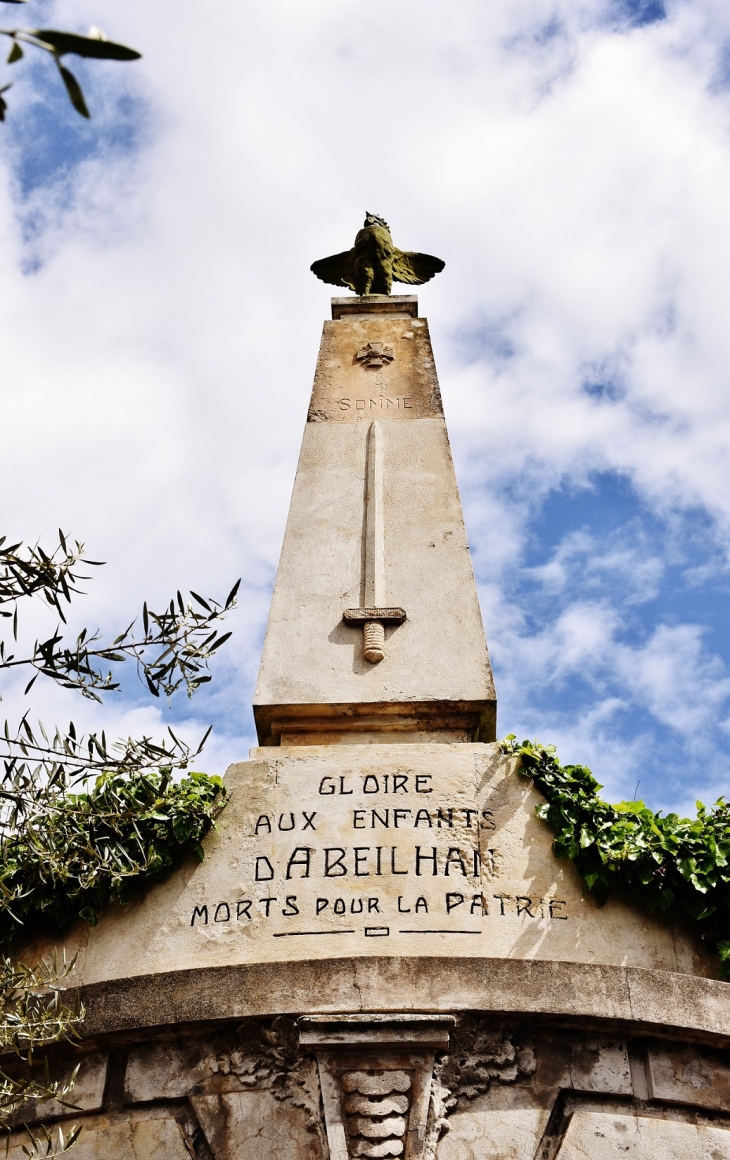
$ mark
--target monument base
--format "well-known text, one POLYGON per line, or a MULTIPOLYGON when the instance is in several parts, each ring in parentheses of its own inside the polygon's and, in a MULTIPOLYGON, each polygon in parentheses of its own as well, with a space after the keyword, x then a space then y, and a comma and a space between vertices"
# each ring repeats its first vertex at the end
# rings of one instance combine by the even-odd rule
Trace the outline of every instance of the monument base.
MULTIPOLYGON (((81 1048, 57 1047, 50 1058, 55 1075, 82 1063, 74 1099, 80 1111, 44 1105, 29 1119, 82 1122, 77 1160, 262 1160, 350 1160, 393 1156, 411 1160, 483 1160, 491 1156, 546 1160, 730 1159, 730 1014, 726 984, 712 977, 717 963, 681 930, 655 921, 617 898, 598 910, 569 861, 554 859, 550 831, 534 814, 540 795, 498 746, 477 743, 259 748, 226 775, 230 802, 206 844, 206 861, 188 865, 137 903, 110 909, 94 929, 79 924, 65 941, 67 953, 78 952, 78 979, 87 1014, 81 1048)), ((16 1138, 10 1154, 20 1160, 26 1137, 16 1138)), ((51 948, 38 945, 24 949, 23 959, 51 948)))
MULTIPOLYGON (((727 1011, 721 984, 691 978, 684 998, 657 979, 663 972, 608 970, 551 964, 478 962, 360 959, 337 965, 347 989, 335 987, 332 966, 309 963, 293 964, 268 966, 269 996, 250 973, 201 972, 192 988, 170 977, 152 1013, 131 1003, 125 1008, 120 985, 105 1033, 89 1027, 80 1051, 56 1052, 50 1063, 57 1075, 81 1062, 74 1098, 78 1111, 45 1106, 35 1122, 80 1122, 84 1128, 74 1151, 78 1160, 292 1160, 353 1160, 360 1157, 403 1157, 407 1160, 484 1160, 489 1156, 531 1160, 658 1160, 730 1159, 730 1105, 729 1027, 720 1034, 679 1028, 675 1020, 697 1020, 698 1012, 690 1013, 691 995, 714 995, 716 1017, 727 1011), (302 1014, 329 1004, 374 1006, 399 999, 439 1006, 439 1013, 302 1014), (577 991, 587 989, 593 1017, 566 1016, 566 1007, 582 1005, 577 991), (501 979, 515 1007, 494 1006, 494 975, 501 979), (240 1012, 252 1003, 268 1009, 266 1016, 241 1018, 240 1012), (656 1025, 641 1023, 654 991, 656 1025)), ((103 1009, 102 984, 85 992, 97 1021, 103 1009)), ((12 1160, 24 1160, 25 1134, 10 1143, 12 1160)))
MULTIPOLYGON (((56 1076, 80 1062, 74 1109, 44 1105, 23 1117, 82 1123, 75 1160, 377 1160, 587 1160, 730 1160, 730 1012, 728 985, 716 980, 717 962, 688 930, 653 918, 616 896, 599 910, 570 861, 553 857, 551 831, 534 813, 541 796, 495 743, 496 697, 426 321, 412 296, 336 299, 322 341, 253 708, 260 746, 225 776, 229 800, 202 864, 192 861, 133 904, 110 908, 95 928, 80 923, 63 938, 87 1012, 81 1047, 57 1046, 50 1062, 56 1076)), ((47 939, 20 951, 26 962, 54 951, 47 939)), ((26 1135, 12 1141, 12 1160, 22 1158, 26 1135)))

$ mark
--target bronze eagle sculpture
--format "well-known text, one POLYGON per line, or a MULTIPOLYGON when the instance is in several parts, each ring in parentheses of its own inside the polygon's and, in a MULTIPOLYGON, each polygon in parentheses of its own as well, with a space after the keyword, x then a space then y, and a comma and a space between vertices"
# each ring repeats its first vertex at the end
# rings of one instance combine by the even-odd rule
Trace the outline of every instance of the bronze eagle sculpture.
POLYGON ((401 250, 394 245, 387 222, 376 214, 367 213, 363 228, 358 232, 352 249, 315 261, 310 268, 317 277, 326 283, 351 289, 359 296, 378 295, 390 295, 393 281, 411 285, 422 285, 444 269, 445 262, 431 255, 401 250))

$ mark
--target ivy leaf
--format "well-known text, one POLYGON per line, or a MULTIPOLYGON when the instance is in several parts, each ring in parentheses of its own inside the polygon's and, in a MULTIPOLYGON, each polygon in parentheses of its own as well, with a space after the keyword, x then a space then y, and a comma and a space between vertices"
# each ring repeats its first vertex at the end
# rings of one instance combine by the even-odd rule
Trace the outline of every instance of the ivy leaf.
POLYGON ((568 856, 600 905, 606 901, 614 884, 621 886, 628 897, 651 913, 665 913, 671 922, 680 917, 693 923, 696 931, 720 957, 720 977, 730 979, 730 875, 725 872, 730 854, 730 807, 722 797, 710 809, 698 800, 696 819, 681 818, 675 814, 654 813, 643 801, 611 804, 598 797, 601 786, 586 766, 561 766, 554 748, 528 741, 519 742, 512 734, 499 743, 504 753, 521 758, 519 772, 530 780, 546 800, 536 806, 536 813, 554 831, 553 850, 556 856, 568 856))
POLYGON ((580 832, 580 845, 582 849, 593 845, 594 837, 583 825, 580 832))

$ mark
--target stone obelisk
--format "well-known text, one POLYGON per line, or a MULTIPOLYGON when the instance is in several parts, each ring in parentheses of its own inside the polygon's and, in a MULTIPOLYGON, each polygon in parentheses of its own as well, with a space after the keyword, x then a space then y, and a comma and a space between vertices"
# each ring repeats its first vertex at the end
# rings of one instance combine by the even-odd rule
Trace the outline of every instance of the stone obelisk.
MULTIPOLYGON (((550 832, 534 813, 540 796, 495 743, 495 695, 427 325, 412 295, 392 296, 390 279, 422 283, 443 263, 396 250, 383 220, 370 215, 352 250, 314 265, 321 277, 359 291, 355 297, 335 298, 324 330, 253 707, 260 745, 225 775, 230 799, 201 864, 185 866, 135 904, 111 909, 93 929, 80 923, 65 940, 88 1011, 81 1050, 66 1048, 69 1068, 80 1061, 74 1118, 84 1124, 77 1160, 327 1160, 402 1157, 406 1160, 617 1160, 730 1159, 730 1003, 713 961, 686 933, 614 899, 599 911, 570 863, 553 857, 550 832)), ((39 1114, 70 1119, 70 1110, 56 1107, 39 1114)))
POLYGON ((426 319, 418 318, 415 296, 373 297, 363 300, 335 299, 323 335, 254 701, 254 711, 261 745, 299 745, 378 742, 494 741, 496 724, 496 698, 426 319))

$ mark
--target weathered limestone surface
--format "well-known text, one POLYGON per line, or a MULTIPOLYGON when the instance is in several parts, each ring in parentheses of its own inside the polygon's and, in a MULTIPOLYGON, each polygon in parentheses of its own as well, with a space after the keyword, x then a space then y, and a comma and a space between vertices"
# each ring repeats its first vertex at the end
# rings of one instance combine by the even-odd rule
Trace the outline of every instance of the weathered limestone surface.
POLYGON ((706 1050, 701 1052, 690 1046, 682 1048, 659 1042, 650 1043, 647 1051, 648 1069, 648 1090, 653 1099, 664 1101, 680 1102, 703 1107, 722 1109, 730 1107, 730 1063, 726 1053, 714 1054, 706 1050))
POLYGON ((730 1043, 730 1028, 726 984, 713 979, 645 969, 519 959, 361 956, 334 960, 297 960, 243 966, 167 972, 101 982, 82 988, 90 1009, 85 1026, 89 1034, 133 1030, 152 1025, 158 1026, 306 1011, 316 1013, 368 1011, 392 1012, 489 1010, 577 1020, 585 1026, 616 1020, 629 1021, 640 1032, 653 1034, 667 1027, 667 1011, 671 1011, 673 1032, 714 1039, 723 1046, 730 1043))
POLYGON ((362 423, 374 418, 404 420, 437 417, 443 418, 442 403, 426 319, 414 318, 402 320, 380 315, 359 318, 351 316, 325 323, 308 415, 309 422, 335 422, 362 423), (387 352, 382 357, 375 353, 368 359, 368 344, 375 345, 387 352))
POLYGON ((546 1122, 548 1113, 540 1108, 507 1108, 496 1111, 486 1112, 475 1109, 454 1116, 450 1123, 450 1130, 438 1148, 438 1160, 480 1160, 492 1156, 507 1160, 532 1160, 546 1122))
POLYGON ((317 1135, 307 1131, 307 1113, 290 1102, 283 1104, 265 1090, 209 1096, 192 1096, 191 1101, 214 1155, 229 1160, 319 1160, 323 1157, 322 1143, 317 1135))
MULTIPOLYGON (((167 1033, 145 1027, 133 1038, 109 1040, 106 1087, 101 1108, 66 1117, 84 1124, 77 1153, 84 1160, 106 1160, 111 1155, 127 1160, 261 1160, 351 1160, 356 1157, 401 1157, 405 1160, 483 1160, 491 1156, 537 1160, 634 1157, 638 1160, 724 1160, 730 1156, 730 1112, 717 1109, 711 1090, 700 1086, 684 1098, 681 1084, 663 1098, 650 1094, 649 1061, 659 1050, 674 1057, 680 1072, 690 1064, 693 1074, 707 1076, 718 1066, 718 1051, 699 1043, 642 1040, 629 1025, 601 1033, 478 1012, 429 1022, 427 1017, 361 1019, 354 1024, 332 1017, 316 1035, 316 1020, 281 1018, 178 1027, 167 1033)), ((20 1160, 22 1141, 18 1136, 9 1154, 20 1160)))
MULTIPOLYGON (((138 1160, 190 1160, 190 1154, 179 1124, 173 1119, 154 1116, 148 1117, 114 1119, 104 1116, 91 1123, 85 1124, 82 1134, 74 1147, 74 1160, 138 1160)), ((27 1137, 16 1137, 10 1149, 9 1156, 13 1160, 26 1160, 28 1141, 27 1137)))
POLYGON ((728 1160, 730 1156, 730 1133, 707 1124, 680 1123, 662 1119, 591 1112, 575 1114, 564 1143, 557 1154, 563 1160, 616 1160, 627 1157, 631 1160, 697 1160, 728 1160))
MULTIPOLYGON (((92 1112, 103 1108, 107 1073, 107 1055, 102 1052, 93 1052, 84 1055, 82 1059, 71 1064, 57 1074, 57 1079, 67 1079, 78 1061, 79 1068, 73 1090, 73 1105, 84 1112, 92 1112)), ((33 1106, 33 1117, 41 1121, 50 1120, 66 1114, 66 1108, 56 1100, 49 1100, 33 1106)))

